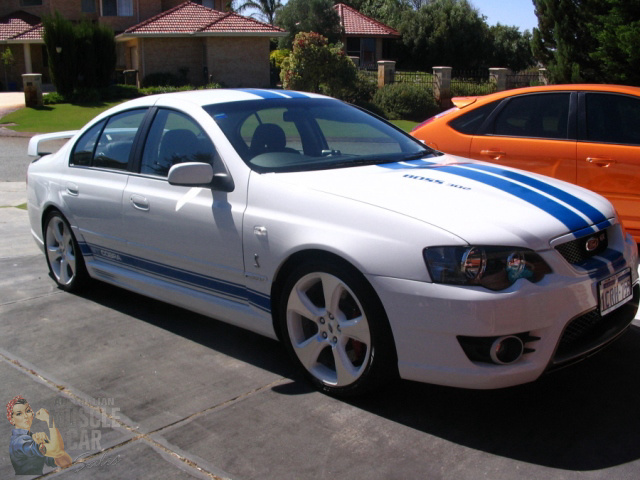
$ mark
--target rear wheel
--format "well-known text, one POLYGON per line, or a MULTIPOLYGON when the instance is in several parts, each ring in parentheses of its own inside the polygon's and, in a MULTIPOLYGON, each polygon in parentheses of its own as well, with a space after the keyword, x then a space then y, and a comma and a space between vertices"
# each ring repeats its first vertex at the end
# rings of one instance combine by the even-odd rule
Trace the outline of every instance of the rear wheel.
POLYGON ((397 364, 392 338, 385 313, 380 302, 372 288, 360 273, 348 265, 335 262, 327 263, 313 263, 302 264, 290 276, 284 288, 280 309, 280 325, 284 341, 293 359, 310 381, 321 390, 334 395, 345 396, 360 394, 392 378, 397 364))
POLYGON ((44 225, 45 254, 50 272, 59 287, 66 291, 76 291, 81 289, 90 281, 79 246, 67 221, 59 212, 55 211, 47 215, 44 225))

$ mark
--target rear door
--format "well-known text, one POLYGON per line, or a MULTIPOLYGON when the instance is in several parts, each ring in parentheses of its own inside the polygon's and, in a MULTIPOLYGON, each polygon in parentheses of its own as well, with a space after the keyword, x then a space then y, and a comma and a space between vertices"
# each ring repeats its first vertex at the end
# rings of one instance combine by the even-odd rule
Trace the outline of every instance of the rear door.
POLYGON ((547 92, 515 96, 504 102, 493 112, 471 141, 470 157, 539 173, 574 183, 576 179, 575 94, 571 92, 547 92))
POLYGON ((587 92, 580 94, 580 126, 578 147, 578 176, 577 183, 606 197, 613 203, 625 226, 635 237, 640 236, 640 99, 634 96, 603 92, 587 92))
POLYGON ((69 175, 64 181, 62 192, 63 198, 67 206, 71 223, 78 228, 78 240, 86 256, 90 251, 97 257, 108 258, 125 248, 126 236, 122 223, 122 195, 128 179, 131 149, 148 109, 144 108, 120 112, 96 124, 83 133, 74 146, 69 161, 69 175))

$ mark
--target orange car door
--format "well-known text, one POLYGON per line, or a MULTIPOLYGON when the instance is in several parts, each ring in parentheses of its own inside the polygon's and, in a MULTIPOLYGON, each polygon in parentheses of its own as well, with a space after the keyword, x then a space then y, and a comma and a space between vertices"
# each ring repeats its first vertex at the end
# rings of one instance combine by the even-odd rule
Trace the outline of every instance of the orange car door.
POLYGON ((632 96, 612 93, 593 92, 580 95, 580 115, 581 120, 578 147, 578 184, 608 198, 615 206, 625 227, 636 237, 640 237, 640 99, 632 96))
POLYGON ((550 176, 574 183, 576 179, 576 151, 575 128, 575 96, 570 92, 551 92, 553 93, 527 94, 513 97, 495 111, 471 142, 470 157, 522 169, 550 176))

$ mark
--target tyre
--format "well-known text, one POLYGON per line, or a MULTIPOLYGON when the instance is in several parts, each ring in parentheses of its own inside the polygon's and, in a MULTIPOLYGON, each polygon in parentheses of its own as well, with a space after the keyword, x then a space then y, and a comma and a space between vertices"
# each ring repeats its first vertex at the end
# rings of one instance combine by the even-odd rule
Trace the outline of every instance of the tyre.
POLYGON ((358 395, 377 387, 397 376, 397 359, 390 328, 381 303, 372 287, 360 273, 349 265, 336 262, 314 262, 301 265, 292 272, 285 284, 279 310, 280 327, 283 341, 293 360, 315 387, 326 393, 337 396, 349 396, 358 395))
POLYGON ((60 288, 66 291, 79 291, 89 283, 89 277, 78 244, 68 223, 60 212, 54 211, 47 216, 44 223, 45 254, 50 273, 60 288))

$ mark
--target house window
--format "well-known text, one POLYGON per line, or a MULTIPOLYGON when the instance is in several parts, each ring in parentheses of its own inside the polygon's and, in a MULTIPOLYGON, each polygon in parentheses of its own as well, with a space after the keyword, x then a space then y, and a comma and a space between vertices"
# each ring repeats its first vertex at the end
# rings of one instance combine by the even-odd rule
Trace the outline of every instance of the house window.
POLYGON ((43 0, 20 0, 20 6, 26 7, 33 6, 41 6, 43 2, 41 1, 43 0))
POLYGON ((133 0, 102 0, 102 16, 133 16, 133 0))
POLYGON ((84 13, 95 13, 96 9, 95 0, 81 0, 81 11, 84 13))

